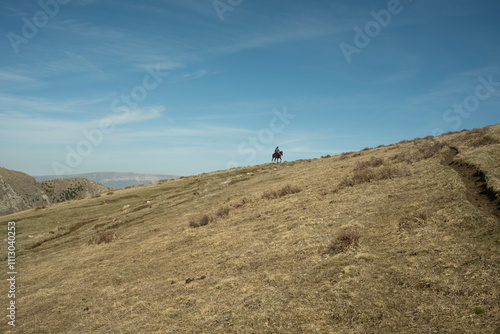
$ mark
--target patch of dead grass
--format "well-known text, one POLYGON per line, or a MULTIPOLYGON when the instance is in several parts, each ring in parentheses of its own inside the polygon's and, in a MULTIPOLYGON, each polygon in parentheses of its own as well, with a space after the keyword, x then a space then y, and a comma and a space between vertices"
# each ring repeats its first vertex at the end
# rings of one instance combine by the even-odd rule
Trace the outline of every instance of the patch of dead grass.
POLYGON ((195 217, 190 218, 189 221, 189 227, 193 228, 197 228, 202 226, 206 226, 207 225, 215 220, 214 216, 207 214, 202 214, 202 215, 195 217))
POLYGON ((356 228, 352 227, 346 228, 341 228, 334 237, 332 241, 326 249, 325 254, 336 254, 348 251, 350 249, 354 249, 358 247, 361 236, 361 234, 356 228))
POLYGON ((88 245, 98 245, 102 243, 110 243, 118 239, 118 236, 115 231, 108 230, 100 234, 101 235, 94 236, 88 240, 88 245))
POLYGON ((289 184, 278 190, 269 190, 263 193, 262 198, 267 199, 273 199, 282 197, 291 194, 295 194, 300 192, 301 190, 299 187, 290 185, 289 184))

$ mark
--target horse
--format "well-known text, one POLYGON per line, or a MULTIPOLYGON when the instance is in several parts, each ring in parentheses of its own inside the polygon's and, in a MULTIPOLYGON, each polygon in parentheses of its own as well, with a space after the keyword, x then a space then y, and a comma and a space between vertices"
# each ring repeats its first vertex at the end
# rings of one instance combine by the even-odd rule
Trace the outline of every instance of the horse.
POLYGON ((279 153, 273 153, 272 158, 272 162, 278 161, 278 159, 279 159, 281 163, 282 161, 283 151, 279 151, 279 153))

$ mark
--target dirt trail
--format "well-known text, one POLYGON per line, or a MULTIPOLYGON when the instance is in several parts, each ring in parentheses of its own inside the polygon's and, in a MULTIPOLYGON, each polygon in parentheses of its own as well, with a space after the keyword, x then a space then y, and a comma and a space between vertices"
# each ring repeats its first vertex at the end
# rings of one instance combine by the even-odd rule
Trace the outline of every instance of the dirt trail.
POLYGON ((458 153, 458 149, 450 146, 450 151, 443 161, 443 165, 452 167, 460 176, 466 187, 466 196, 469 202, 484 212, 493 216, 500 221, 500 200, 497 195, 487 184, 484 172, 473 166, 466 164, 455 162, 453 160, 458 153))

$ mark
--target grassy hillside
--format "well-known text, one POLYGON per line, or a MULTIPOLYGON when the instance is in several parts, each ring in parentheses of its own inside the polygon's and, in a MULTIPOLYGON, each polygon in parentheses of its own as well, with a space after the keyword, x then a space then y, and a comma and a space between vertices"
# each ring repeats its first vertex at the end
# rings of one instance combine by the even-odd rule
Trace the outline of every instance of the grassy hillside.
MULTIPOLYGON (((72 201, 2 217, 0 254, 7 254, 6 233, 8 221, 17 221, 17 324, 14 332, 25 333, 442 333, 497 333, 500 329, 500 222, 498 214, 499 156, 500 125, 487 128, 420 139, 336 156, 220 171, 107 193, 99 197, 72 201), (481 196, 482 187, 490 191, 481 196)), ((5 319, 0 324, 3 333, 12 330, 5 319)), ((6 293, 2 293, 2 304, 7 305, 6 293)))

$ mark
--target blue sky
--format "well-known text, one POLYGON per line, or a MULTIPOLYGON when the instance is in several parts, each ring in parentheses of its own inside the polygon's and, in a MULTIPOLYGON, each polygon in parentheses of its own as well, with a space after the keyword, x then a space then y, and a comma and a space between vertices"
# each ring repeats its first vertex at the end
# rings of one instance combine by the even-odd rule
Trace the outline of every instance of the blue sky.
POLYGON ((471 1, 392 0, 388 1, 202 0, 125 1, 121 0, 52 0, 30 1, 2 0, 0 11, 0 166, 34 175, 112 171, 189 175, 232 167, 270 162, 271 154, 278 144, 285 153, 285 160, 312 158, 386 144, 428 135, 500 123, 500 19, 500 4, 497 0, 471 1))

